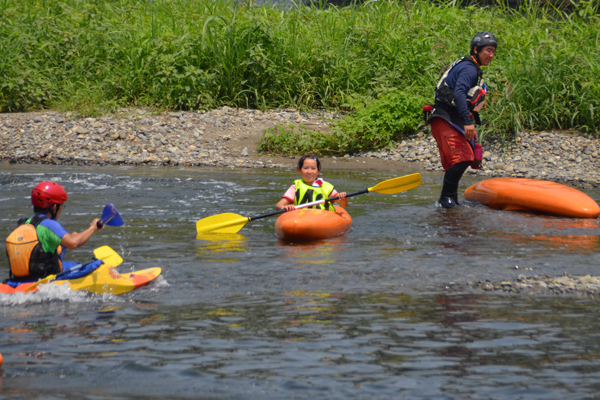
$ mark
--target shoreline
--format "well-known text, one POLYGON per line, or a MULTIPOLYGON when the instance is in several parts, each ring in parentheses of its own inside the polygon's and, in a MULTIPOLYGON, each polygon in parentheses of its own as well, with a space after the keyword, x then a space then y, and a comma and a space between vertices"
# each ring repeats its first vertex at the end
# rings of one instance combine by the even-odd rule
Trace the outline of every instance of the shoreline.
MULTIPOLYGON (((224 107, 206 112, 168 112, 154 114, 144 109, 124 109, 118 115, 95 118, 82 118, 69 113, 47 111, 26 113, 0 114, 0 163, 11 163, 70 165, 135 165, 190 166, 247 168, 295 168, 296 157, 277 156, 257 153, 256 146, 265 129, 277 125, 302 125, 308 129, 327 132, 330 125, 343 117, 340 113, 326 111, 300 112, 294 109, 265 111, 238 109, 224 107)), ((468 169, 466 173, 483 177, 521 177, 554 181, 582 189, 600 187, 600 141, 592 136, 552 131, 532 132, 526 131, 503 148, 501 143, 483 140, 484 156, 484 169, 478 170, 468 169)), ((371 151, 340 157, 322 157, 328 169, 385 170, 405 170, 410 166, 416 171, 442 171, 435 140, 423 131, 414 136, 397 142, 395 148, 371 151)))

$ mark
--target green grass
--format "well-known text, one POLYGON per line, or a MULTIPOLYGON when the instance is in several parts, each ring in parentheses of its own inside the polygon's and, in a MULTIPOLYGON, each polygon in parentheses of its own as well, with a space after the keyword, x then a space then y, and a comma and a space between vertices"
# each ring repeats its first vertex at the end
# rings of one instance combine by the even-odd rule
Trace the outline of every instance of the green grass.
MULTIPOLYGON (((260 109, 294 107, 302 109, 323 108, 347 109, 359 98, 368 110, 362 109, 364 119, 342 129, 335 138, 340 140, 359 133, 364 141, 330 152, 389 145, 389 137, 398 137, 418 127, 399 127, 374 115, 389 105, 389 93, 418 102, 431 99, 440 71, 458 57, 468 53, 468 43, 476 30, 490 30, 500 38, 497 57, 484 73, 490 90, 484 130, 509 136, 523 129, 578 129, 598 134, 600 125, 600 21, 596 2, 578 2, 571 14, 529 2, 515 12, 501 3, 493 7, 459 7, 453 2, 433 4, 420 0, 391 1, 381 0, 341 9, 297 6, 284 11, 276 6, 221 0, 0 0, 0 112, 12 112, 47 108, 68 109, 84 114, 104 113, 125 106, 147 106, 162 109, 210 109, 224 105, 260 109), (365 123, 377 125, 378 133, 365 123), (386 129, 400 129, 394 132, 378 132, 386 129)), ((416 103, 404 110, 416 110, 423 105, 416 103)))
POLYGON ((357 97, 352 99, 351 105, 354 112, 341 121, 332 125, 331 132, 326 134, 320 132, 307 130, 301 127, 297 132, 293 126, 286 128, 279 126, 266 130, 264 136, 259 140, 258 151, 293 155, 313 153, 322 155, 329 154, 346 154, 392 146, 396 141, 415 132, 416 128, 423 124, 422 106, 427 100, 426 98, 395 91, 382 94, 376 99, 362 99, 357 97))

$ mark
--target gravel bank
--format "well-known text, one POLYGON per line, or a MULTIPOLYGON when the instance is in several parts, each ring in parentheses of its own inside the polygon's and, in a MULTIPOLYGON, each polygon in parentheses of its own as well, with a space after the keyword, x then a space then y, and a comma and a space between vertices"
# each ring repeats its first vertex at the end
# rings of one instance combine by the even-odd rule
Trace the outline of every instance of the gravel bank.
POLYGON ((278 124, 303 124, 312 129, 327 129, 330 120, 336 118, 335 114, 327 112, 307 114, 291 110, 281 110, 266 112, 254 110, 240 110, 225 107, 209 112, 171 112, 154 115, 144 110, 124 110, 120 115, 100 118, 77 118, 69 113, 65 114, 54 112, 0 114, 0 161, 15 163, 73 165, 144 165, 202 166, 259 168, 290 166, 275 162, 276 158, 263 159, 256 152, 256 146, 265 129, 278 124))
MULTIPOLYGON (((293 157, 275 157, 257 154, 256 146, 265 129, 277 125, 303 125, 307 128, 327 132, 330 125, 342 116, 331 112, 302 113, 295 110, 277 110, 265 112, 254 110, 241 110, 224 107, 208 112, 169 112, 155 115, 143 110, 125 110, 116 116, 97 118, 79 118, 69 113, 63 114, 53 111, 33 113, 0 114, 0 161, 16 163, 70 165, 146 165, 203 166, 255 168, 288 168, 294 166, 293 157)), ((476 174, 483 177, 523 177, 556 181, 582 189, 600 186, 599 157, 600 142, 592 136, 578 136, 564 132, 545 131, 541 132, 522 132, 520 138, 504 147, 499 143, 484 142, 484 168, 480 170, 468 170, 467 174, 476 174)), ((338 157, 327 158, 329 168, 343 167, 357 169, 395 169, 397 163, 415 163, 415 170, 442 171, 434 138, 420 131, 415 137, 397 143, 395 148, 338 157)))
MULTIPOLYGON (((489 178, 494 177, 519 177, 554 181, 578 188, 600 187, 599 158, 600 140, 591 136, 577 136, 568 133, 549 131, 540 132, 522 132, 515 142, 509 144, 505 147, 500 143, 483 142, 484 154, 483 170, 468 169, 467 173, 489 178)), ((401 141, 393 150, 370 152, 358 155, 362 157, 381 158, 389 160, 399 160, 419 163, 423 169, 430 171, 442 170, 436 143, 430 135, 420 132, 415 139, 401 141)))
MULTIPOLYGON (((494 282, 486 281, 468 282, 467 286, 489 292, 518 293, 528 294, 557 295, 581 295, 595 297, 600 296, 600 277, 587 275, 583 276, 564 275, 559 277, 545 276, 527 276, 521 273, 515 281, 504 281, 494 282)), ((446 287, 454 289, 453 283, 446 287)))

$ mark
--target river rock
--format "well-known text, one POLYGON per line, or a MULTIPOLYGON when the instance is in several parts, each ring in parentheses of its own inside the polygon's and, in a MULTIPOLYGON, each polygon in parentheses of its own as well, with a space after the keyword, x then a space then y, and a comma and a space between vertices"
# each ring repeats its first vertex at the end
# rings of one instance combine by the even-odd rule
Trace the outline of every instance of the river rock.
POLYGON ((596 152, 596 148, 594 144, 591 144, 587 146, 584 151, 584 154, 589 155, 590 155, 595 152, 596 152))

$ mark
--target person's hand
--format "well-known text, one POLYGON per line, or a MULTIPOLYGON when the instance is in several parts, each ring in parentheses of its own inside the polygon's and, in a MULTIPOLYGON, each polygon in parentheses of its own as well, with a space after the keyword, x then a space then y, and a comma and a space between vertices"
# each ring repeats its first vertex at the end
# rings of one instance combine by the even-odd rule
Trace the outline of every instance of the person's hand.
POLYGON ((99 223, 100 219, 94 219, 91 224, 90 227, 93 231, 94 232, 98 231, 98 230, 103 228, 104 226, 103 224, 99 229, 98 226, 98 221, 99 223))
POLYGON ((286 211, 294 211, 295 207, 293 204, 289 204, 291 205, 288 205, 284 207, 286 211))
POLYGON ((465 127, 464 125, 465 138, 470 141, 470 140, 475 139, 476 143, 478 140, 478 136, 476 131, 474 125, 466 125, 465 127))
POLYGON ((338 195, 339 199, 345 199, 347 194, 345 193, 347 192, 342 192, 338 193, 338 195))

